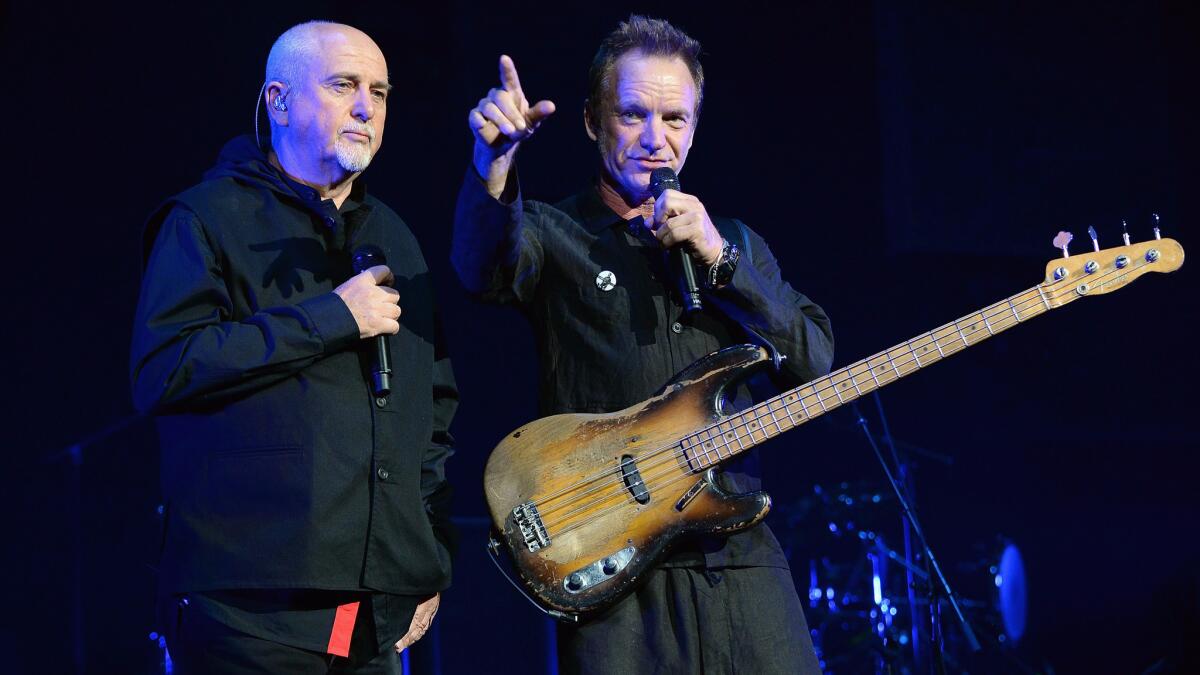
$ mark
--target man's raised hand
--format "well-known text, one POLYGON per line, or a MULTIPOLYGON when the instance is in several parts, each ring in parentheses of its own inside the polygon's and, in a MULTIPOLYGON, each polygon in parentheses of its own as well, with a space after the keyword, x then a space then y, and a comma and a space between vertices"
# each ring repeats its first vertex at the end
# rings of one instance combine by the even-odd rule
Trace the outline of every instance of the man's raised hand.
POLYGON ((398 320, 401 314, 398 291, 386 285, 392 282, 394 277, 387 265, 378 265, 369 268, 353 276, 332 291, 342 299, 350 310, 360 330, 360 338, 364 339, 386 334, 395 334, 399 332, 398 320))
POLYGON ((503 191, 516 149, 522 141, 532 135, 544 120, 556 110, 552 101, 542 100, 531 106, 524 94, 513 60, 505 54, 499 60, 500 87, 491 89, 468 114, 468 121, 476 140, 474 151, 474 166, 479 175, 487 184, 489 193, 497 199, 503 191))

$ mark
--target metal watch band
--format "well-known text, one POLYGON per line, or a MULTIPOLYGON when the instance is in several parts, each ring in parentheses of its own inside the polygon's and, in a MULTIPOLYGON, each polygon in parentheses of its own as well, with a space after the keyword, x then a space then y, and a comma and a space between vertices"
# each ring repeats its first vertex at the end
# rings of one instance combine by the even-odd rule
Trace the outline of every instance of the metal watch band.
POLYGON ((738 247, 727 240, 723 240, 723 245, 721 253, 717 261, 709 268, 706 280, 707 286, 710 290, 725 286, 731 281, 740 256, 740 251, 738 247))

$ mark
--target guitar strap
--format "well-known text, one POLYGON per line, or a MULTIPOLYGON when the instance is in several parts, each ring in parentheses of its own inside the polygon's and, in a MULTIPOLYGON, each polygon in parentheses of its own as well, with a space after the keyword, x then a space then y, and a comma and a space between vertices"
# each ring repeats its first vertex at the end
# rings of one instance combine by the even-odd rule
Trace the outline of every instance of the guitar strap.
POLYGON ((714 225, 723 238, 739 247, 742 257, 748 262, 752 263, 753 257, 746 225, 742 221, 732 218, 717 217, 713 219, 714 225))
MULTIPOLYGON (((713 217, 713 224, 724 239, 738 246, 742 255, 739 264, 753 264, 753 250, 750 243, 747 226, 740 219, 720 217, 713 217)), ((780 370, 784 357, 769 340, 744 323, 739 321, 738 323, 751 339, 767 349, 772 358, 776 371, 780 370)))

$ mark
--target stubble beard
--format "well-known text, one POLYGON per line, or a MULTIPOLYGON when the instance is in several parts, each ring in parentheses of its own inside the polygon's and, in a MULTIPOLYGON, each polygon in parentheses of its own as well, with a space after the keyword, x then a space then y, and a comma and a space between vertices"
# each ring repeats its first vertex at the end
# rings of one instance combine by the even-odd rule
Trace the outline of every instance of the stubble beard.
POLYGON ((618 191, 627 202, 631 198, 636 200, 640 199, 640 204, 653 199, 648 186, 633 186, 634 193, 629 194, 630 186, 626 186, 623 182, 620 166, 609 166, 608 161, 611 154, 608 134, 601 124, 595 131, 597 137, 596 142, 600 161, 601 171, 606 175, 601 179, 607 179, 612 187, 618 191))

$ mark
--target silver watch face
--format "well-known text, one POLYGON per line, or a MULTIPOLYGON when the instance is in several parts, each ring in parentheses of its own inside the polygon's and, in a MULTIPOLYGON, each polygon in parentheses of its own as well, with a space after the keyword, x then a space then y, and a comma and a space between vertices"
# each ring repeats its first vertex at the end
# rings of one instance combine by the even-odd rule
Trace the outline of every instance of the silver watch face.
POLYGON ((717 288, 728 284, 731 280, 740 256, 740 251, 736 245, 727 242, 718 260, 710 269, 708 282, 711 288, 717 288))

